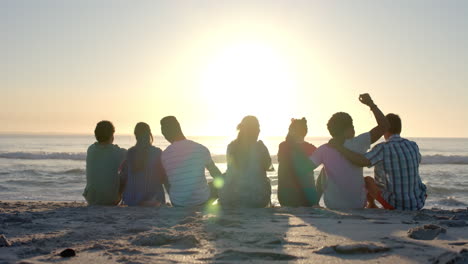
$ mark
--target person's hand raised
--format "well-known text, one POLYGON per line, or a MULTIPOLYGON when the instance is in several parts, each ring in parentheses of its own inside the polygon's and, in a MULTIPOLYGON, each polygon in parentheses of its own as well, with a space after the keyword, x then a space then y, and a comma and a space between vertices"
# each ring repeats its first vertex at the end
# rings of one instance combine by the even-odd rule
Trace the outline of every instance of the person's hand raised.
POLYGON ((359 101, 364 104, 370 107, 374 106, 375 105, 371 97, 368 93, 364 93, 359 96, 359 101))

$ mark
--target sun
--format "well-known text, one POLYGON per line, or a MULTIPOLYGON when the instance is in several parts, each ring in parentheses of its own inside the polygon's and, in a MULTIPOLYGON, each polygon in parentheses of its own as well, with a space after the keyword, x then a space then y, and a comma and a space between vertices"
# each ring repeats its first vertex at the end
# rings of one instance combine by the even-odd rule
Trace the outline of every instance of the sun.
POLYGON ((240 41, 223 47, 215 51, 208 57, 206 65, 200 74, 200 87, 201 93, 206 102, 219 111, 226 118, 239 121, 242 116, 249 114, 257 116, 267 129, 275 127, 267 119, 289 120, 291 116, 291 106, 297 86, 297 82, 286 58, 272 45, 257 41, 240 41))

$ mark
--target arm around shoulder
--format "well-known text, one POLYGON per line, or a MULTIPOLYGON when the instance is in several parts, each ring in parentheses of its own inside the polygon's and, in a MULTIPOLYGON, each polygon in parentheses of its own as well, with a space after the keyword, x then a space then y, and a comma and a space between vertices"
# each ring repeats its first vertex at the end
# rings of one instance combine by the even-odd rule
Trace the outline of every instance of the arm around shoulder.
POLYGON ((333 147, 339 152, 348 160, 355 165, 361 167, 366 167, 371 165, 371 161, 364 156, 364 155, 357 153, 354 152, 348 149, 341 145, 339 146, 334 145, 333 147))

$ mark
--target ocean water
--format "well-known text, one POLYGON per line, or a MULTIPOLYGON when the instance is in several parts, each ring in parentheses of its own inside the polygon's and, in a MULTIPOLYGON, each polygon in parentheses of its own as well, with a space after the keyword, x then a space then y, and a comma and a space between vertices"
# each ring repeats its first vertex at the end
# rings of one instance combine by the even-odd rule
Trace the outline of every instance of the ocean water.
MULTIPOLYGON (((93 135, 0 135, 0 200, 35 200, 84 201, 82 194, 85 184, 85 161, 87 147, 95 141, 93 135)), ((468 138, 461 139, 453 138, 412 138, 419 146, 423 157, 420 172, 423 182, 428 186, 428 199, 425 207, 454 208, 464 208, 468 206, 468 138)), ((214 160, 222 171, 226 170, 225 155, 226 146, 233 138, 219 137, 188 137, 193 140, 203 144, 209 148, 214 160)), ((276 155, 279 144, 284 137, 266 137, 261 138, 266 144, 275 163, 274 166, 277 170, 276 155)), ((114 142, 122 147, 127 148, 135 144, 135 138, 131 135, 117 135, 114 142)), ((268 172, 273 188, 272 202, 277 205, 277 172, 268 172)), ((327 142, 329 138, 317 138, 313 137, 306 140, 317 146, 327 142)), ((154 145, 163 149, 169 145, 162 137, 156 137, 154 145)), ((372 175, 372 169, 365 169, 365 175, 372 175)))

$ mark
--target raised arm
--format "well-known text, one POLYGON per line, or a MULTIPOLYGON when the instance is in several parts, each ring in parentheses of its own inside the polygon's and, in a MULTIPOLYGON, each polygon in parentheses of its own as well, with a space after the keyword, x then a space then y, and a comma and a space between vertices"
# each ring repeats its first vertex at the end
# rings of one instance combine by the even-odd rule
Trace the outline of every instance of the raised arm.
POLYGON ((371 161, 364 156, 364 155, 356 153, 350 150, 349 150, 342 145, 338 144, 333 140, 334 139, 330 140, 329 145, 334 148, 344 156, 349 161, 357 166, 362 167, 366 167, 371 165, 371 161))
POLYGON ((385 116, 375 103, 373 101, 369 94, 366 93, 359 96, 359 100, 364 104, 370 107, 370 108, 373 113, 378 125, 372 129, 370 131, 371 143, 375 143, 379 138, 383 136, 384 133, 388 130, 390 126, 388 121, 385 116))

